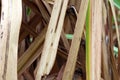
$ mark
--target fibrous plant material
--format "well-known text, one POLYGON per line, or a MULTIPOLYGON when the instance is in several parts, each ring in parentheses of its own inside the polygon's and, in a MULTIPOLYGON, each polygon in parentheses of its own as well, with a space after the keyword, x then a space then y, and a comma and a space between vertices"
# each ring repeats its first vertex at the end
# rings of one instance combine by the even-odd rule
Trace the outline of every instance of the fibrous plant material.
POLYGON ((115 21, 116 33, 117 35, 118 45, 120 48, 120 38, 118 26, 117 20, 115 12, 115 9, 113 4, 113 0, 109 0, 111 6, 112 14, 113 12, 113 17, 115 21))
POLYGON ((119 0, 21 0, 17 1, 13 0, 1 0, 0 5, 1 12, 0 37, 0 80, 40 80, 73 80, 71 79, 78 80, 119 80, 120 68, 120 53, 119 47, 120 47, 119 35, 120 15, 120 5, 119 0), (20 36, 18 40, 19 31, 20 29, 20 36), (22 17, 22 22, 21 19, 21 14, 23 14, 22 17), (20 1, 24 4, 22 6, 20 1), (114 51, 114 48, 118 50, 114 51), (18 54, 18 59, 17 58, 17 52, 18 54), (21 23, 21 28, 19 27, 21 23))
MULTIPOLYGON (((24 68, 24 66, 28 63, 26 62, 30 62, 28 61, 36 54, 34 54, 37 50, 38 49, 39 50, 39 48, 44 40, 45 39, 45 35, 47 28, 48 27, 44 28, 40 34, 38 35, 34 41, 30 46, 18 60, 18 73, 19 75, 22 74, 23 70, 24 70, 29 67, 24 68)), ((39 53, 40 53, 41 52, 39 52, 39 53)))
POLYGON ((21 22, 22 16, 22 4, 21 0, 2 0, 2 12, 1 16, 0 31, 0 53, 3 53, 1 54, 0 55, 1 59, 0 60, 0 80, 17 80, 17 58, 18 42, 19 34, 21 22))
POLYGON ((49 14, 46 10, 46 9, 42 3, 42 0, 35 0, 36 3, 38 7, 40 12, 41 12, 42 16, 47 24, 49 21, 49 14))
POLYGON ((109 68, 108 61, 109 63, 108 59, 109 61, 108 50, 106 41, 105 28, 104 27, 107 23, 106 19, 107 21, 107 15, 106 8, 104 2, 101 3, 103 3, 102 7, 103 11, 102 9, 103 15, 103 19, 102 23, 103 21, 102 32, 102 40, 103 38, 102 43, 102 57, 101 55, 102 59, 102 66, 101 66, 103 69, 103 75, 105 80, 111 80, 110 73, 109 72, 109 68))
POLYGON ((73 37, 72 42, 70 49, 69 54, 65 68, 65 69, 62 80, 72 80, 72 79, 74 72, 77 58, 79 46, 81 41, 81 38, 83 33, 84 27, 86 16, 88 6, 88 2, 90 1, 86 0, 82 0, 79 12, 78 17, 76 24, 76 25, 73 37))
POLYGON ((89 35, 90 39, 90 42, 91 44, 89 48, 91 49, 89 55, 90 53, 90 65, 91 63, 90 68, 91 75, 89 80, 100 80, 101 78, 101 41, 102 37, 101 39, 102 32, 101 34, 102 30, 102 25, 103 27, 102 22, 102 0, 90 0, 90 30, 91 28, 90 33, 90 37, 89 35))
POLYGON ((56 56, 57 49, 61 33, 63 25, 64 20, 67 7, 68 1, 70 0, 63 0, 65 1, 61 0, 58 1, 56 0, 54 4, 53 10, 52 12, 50 21, 48 26, 48 30, 47 30, 45 42, 42 55, 41 57, 40 64, 38 66, 38 70, 36 76, 36 80, 40 80, 42 76, 48 75, 50 72, 53 66, 56 56))

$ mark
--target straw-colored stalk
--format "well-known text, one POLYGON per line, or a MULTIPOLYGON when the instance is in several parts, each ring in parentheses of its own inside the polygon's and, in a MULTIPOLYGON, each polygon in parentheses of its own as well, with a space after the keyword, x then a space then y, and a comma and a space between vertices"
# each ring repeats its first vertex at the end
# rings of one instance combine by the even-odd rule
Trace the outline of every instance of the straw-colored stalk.
POLYGON ((18 40, 20 28, 22 16, 22 4, 21 0, 2 0, 2 9, 1 16, 0 31, 0 80, 17 80, 17 58, 18 44, 18 40))

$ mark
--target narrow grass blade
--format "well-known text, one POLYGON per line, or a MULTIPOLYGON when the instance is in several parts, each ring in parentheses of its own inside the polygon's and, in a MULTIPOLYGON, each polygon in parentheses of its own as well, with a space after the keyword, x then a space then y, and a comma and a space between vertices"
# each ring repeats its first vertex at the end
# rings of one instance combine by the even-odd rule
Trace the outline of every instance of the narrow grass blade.
POLYGON ((67 62, 65 68, 65 69, 62 80, 72 80, 72 79, 74 72, 77 58, 79 47, 81 40, 82 35, 84 30, 84 27, 86 16, 88 6, 88 2, 90 1, 87 0, 82 0, 79 11, 79 13, 77 17, 78 17, 77 20, 74 33, 71 46, 70 49, 67 62))

